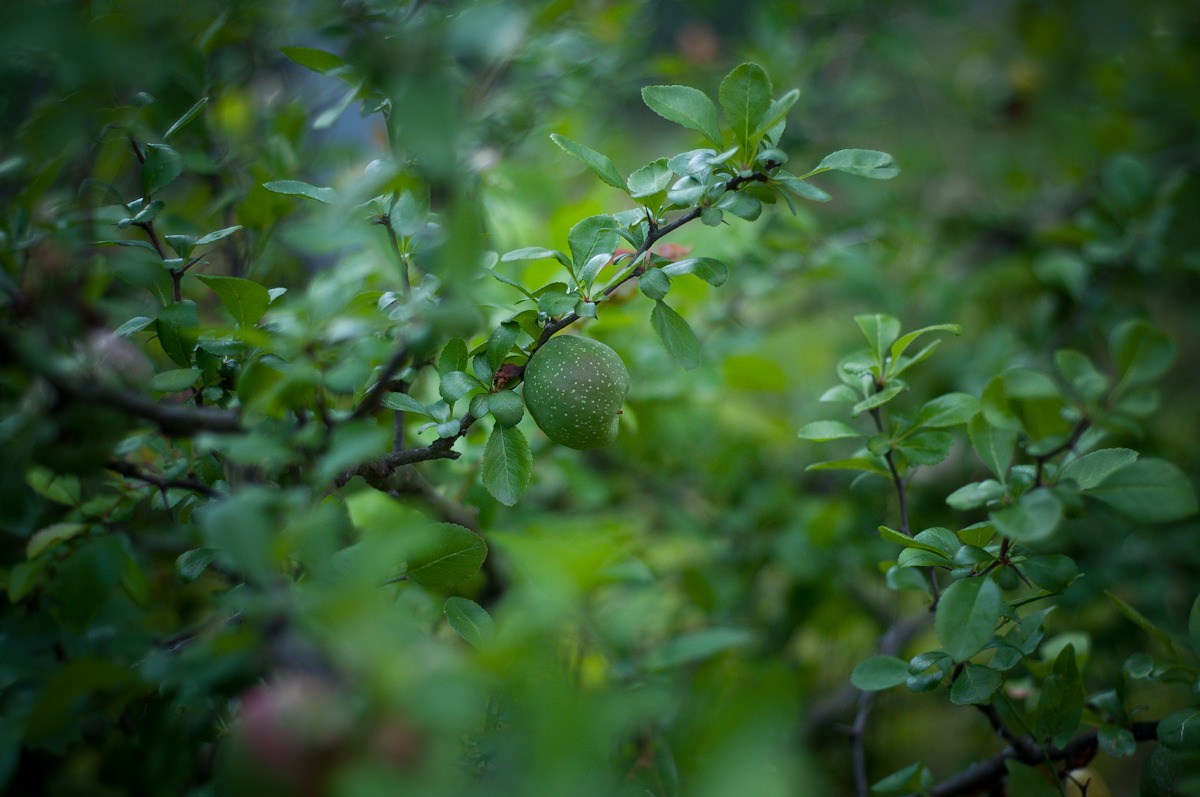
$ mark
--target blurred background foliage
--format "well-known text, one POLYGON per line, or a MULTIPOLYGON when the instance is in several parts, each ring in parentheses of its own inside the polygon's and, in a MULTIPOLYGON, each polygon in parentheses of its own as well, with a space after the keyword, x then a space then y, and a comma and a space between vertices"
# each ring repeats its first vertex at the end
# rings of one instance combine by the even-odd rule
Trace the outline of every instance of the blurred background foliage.
MULTIPOLYGON (((672 295, 705 344, 701 368, 682 372, 653 339, 640 296, 612 306, 586 332, 619 350, 634 377, 617 445, 587 454, 558 448, 529 428, 536 466, 529 492, 515 509, 498 504, 478 483, 482 429, 459 444, 463 458, 418 466, 443 499, 418 490, 405 506, 373 506, 374 493, 357 482, 327 499, 296 473, 303 454, 272 431, 270 409, 251 439, 166 442, 147 432, 126 438, 121 450, 144 462, 180 462, 209 450, 250 471, 225 508, 200 510, 180 493, 85 472, 47 485, 37 475, 86 460, 85 442, 110 430, 104 417, 47 415, 26 372, 4 365, 0 518, 9 599, 0 624, 0 781, 14 794, 219 794, 279 789, 277 771, 293 793, 373 794, 399 787, 423 794, 845 794, 851 790, 848 673, 896 619, 920 610, 886 591, 879 565, 895 555, 874 531, 896 517, 888 484, 805 471, 822 453, 795 438, 798 426, 830 414, 818 403, 841 356, 859 345, 854 313, 889 312, 910 328, 947 321, 964 327, 928 364, 913 404, 952 389, 978 393, 991 376, 1017 364, 1048 368, 1054 349, 1072 346, 1104 362, 1108 332, 1125 318, 1146 317, 1172 335, 1180 351, 1137 447, 1200 475, 1200 420, 1193 401, 1200 358, 1200 150, 1200 7, 1186 0, 945 2, 417 2, 40 2, 0 6, 0 243, 6 306, 48 356, 74 357, 88 332, 159 312, 171 281, 151 251, 91 244, 119 237, 113 191, 126 201, 142 193, 128 140, 154 141, 203 96, 203 114, 170 138, 186 161, 157 223, 180 235, 243 226, 208 252, 204 273, 240 276, 289 291, 270 327, 272 351, 322 372, 328 384, 358 384, 391 355, 372 292, 399 290, 386 235, 349 201, 328 206, 264 190, 263 182, 298 179, 364 200, 364 170, 376 158, 406 163, 402 179, 426 192, 438 222, 415 235, 414 273, 437 276, 446 294, 441 311, 406 327, 407 344, 434 348, 455 334, 477 344, 519 296, 475 270, 481 252, 564 244, 576 220, 630 205, 548 141, 555 132, 610 155, 622 173, 696 144, 640 103, 643 85, 681 83, 714 93, 723 74, 745 59, 763 64, 778 90, 801 89, 781 147, 800 165, 844 146, 890 151, 904 171, 883 185, 826 175, 832 203, 675 233, 670 242, 729 263, 731 280, 720 290, 681 280, 672 295), (489 604, 497 639, 477 653, 446 628, 440 602, 407 584, 378 588, 392 542, 384 534, 347 543, 356 512, 387 528, 445 518, 445 503, 475 509, 492 557, 486 572, 454 592, 489 604), (175 557, 205 545, 241 547, 243 585, 219 567, 181 584, 175 557), (54 523, 83 524, 47 555, 29 555, 30 536, 54 523), (254 708, 285 704, 296 760, 254 708), (345 60, 304 69, 279 48, 321 49, 345 60), (308 575, 285 584, 272 574, 294 559, 308 575), (236 514, 240 537, 221 537, 236 514)), ((1109 521, 1069 525, 1054 540, 1088 575, 1064 594, 1050 628, 1075 633, 1098 685, 1150 642, 1100 595, 1109 588, 1168 629, 1183 628, 1200 572, 1195 521, 1150 529, 1109 521)), ((980 715, 922 695, 883 695, 868 735, 871 770, 886 773, 918 758, 945 776, 992 752, 990 729, 980 715)), ((982 471, 964 450, 911 485, 919 527, 955 524, 944 496, 982 471)), ((539 260, 497 267, 532 289, 555 277, 539 260)), ((1127 760, 1101 763, 1116 793, 1131 793, 1138 768, 1127 760)), ((223 323, 217 299, 192 280, 184 290, 213 324, 223 323)), ((381 445, 369 432, 347 442, 352 455, 381 445)), ((347 463, 330 455, 311 464, 328 478, 347 463)), ((437 384, 418 375, 412 393, 433 400, 437 384)), ((162 348, 146 343, 156 368, 171 367, 162 348)))

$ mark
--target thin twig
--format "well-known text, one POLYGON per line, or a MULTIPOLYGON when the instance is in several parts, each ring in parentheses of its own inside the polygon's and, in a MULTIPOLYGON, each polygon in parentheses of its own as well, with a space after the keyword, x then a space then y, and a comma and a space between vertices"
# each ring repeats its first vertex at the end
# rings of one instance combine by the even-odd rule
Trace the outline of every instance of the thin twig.
POLYGON ((351 415, 352 420, 368 416, 377 409, 385 394, 389 390, 392 379, 402 368, 410 356, 407 348, 401 347, 396 350, 392 357, 384 366, 376 382, 364 397, 359 405, 351 415))
POLYGON ((390 214, 380 219, 379 223, 385 228, 391 246, 399 261, 401 276, 402 295, 406 299, 411 298, 411 281, 409 273, 409 263, 408 258, 401 249, 398 238, 392 226, 390 214))
MULTIPOLYGON (((965 797, 986 792, 996 785, 1003 783, 1007 776, 1005 762, 1011 759, 1034 766, 1043 763, 1043 752, 1035 747, 1031 754, 1010 746, 986 761, 980 762, 934 786, 927 794, 931 797, 965 797)), ((1046 754, 1053 761, 1062 761, 1074 766, 1082 766, 1093 757, 1098 747, 1098 731, 1091 731, 1072 740, 1063 748, 1051 748, 1046 754)), ((1148 741, 1156 738, 1158 722, 1136 722, 1130 728, 1136 741, 1148 741)))
POLYGON ((221 493, 209 485, 193 479, 175 479, 158 476, 144 471, 132 464, 118 460, 110 460, 105 467, 109 470, 131 479, 142 481, 154 486, 162 491, 172 488, 185 489, 200 493, 210 498, 219 498, 223 497, 221 493))
POLYGON ((120 410, 127 414, 154 423, 168 436, 189 437, 200 432, 234 433, 243 431, 239 415, 233 411, 157 403, 141 394, 114 389, 92 381, 86 384, 80 383, 72 376, 49 364, 45 358, 29 352, 0 332, 0 352, 5 358, 19 361, 32 372, 44 378, 55 390, 63 400, 85 404, 100 404, 120 410))

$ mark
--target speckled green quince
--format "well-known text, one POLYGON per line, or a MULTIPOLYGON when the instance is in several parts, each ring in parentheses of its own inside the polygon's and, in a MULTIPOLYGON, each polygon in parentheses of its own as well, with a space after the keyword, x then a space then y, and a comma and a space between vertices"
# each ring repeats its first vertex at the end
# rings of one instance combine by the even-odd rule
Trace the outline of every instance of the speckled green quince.
POLYGON ((537 350, 531 358, 524 373, 524 400, 535 422, 551 440, 573 449, 592 449, 608 445, 617 438, 618 416, 629 386, 628 371, 618 354, 608 346, 595 340, 572 335, 564 335, 551 339, 537 350))

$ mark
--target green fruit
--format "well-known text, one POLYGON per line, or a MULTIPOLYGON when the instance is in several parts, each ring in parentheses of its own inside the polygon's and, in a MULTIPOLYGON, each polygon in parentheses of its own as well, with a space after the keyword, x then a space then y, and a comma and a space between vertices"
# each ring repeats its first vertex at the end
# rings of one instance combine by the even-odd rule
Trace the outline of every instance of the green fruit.
POLYGON ((1200 793, 1200 751, 1192 751, 1182 752, 1169 749, 1158 743, 1147 757, 1143 766, 1140 781, 1140 797, 1197 797, 1200 793))
POLYGON ((628 371, 618 354, 603 343, 578 336, 553 337, 533 354, 524 373, 524 400, 535 422, 551 440, 573 449, 591 449, 611 444, 617 436, 619 412, 629 386, 628 371))

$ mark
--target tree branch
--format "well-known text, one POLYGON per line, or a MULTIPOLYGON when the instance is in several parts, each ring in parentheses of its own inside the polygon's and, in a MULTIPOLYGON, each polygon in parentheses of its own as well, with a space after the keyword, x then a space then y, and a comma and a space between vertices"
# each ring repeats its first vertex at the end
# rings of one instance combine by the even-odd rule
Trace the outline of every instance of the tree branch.
POLYGON ((172 488, 178 488, 185 489, 200 493, 210 498, 219 498, 224 497, 221 493, 207 484, 191 479, 174 479, 158 476, 148 473, 129 463, 117 460, 112 460, 104 466, 109 470, 131 479, 145 482, 161 490, 172 488))
POLYGON ((85 404, 100 404, 120 410, 128 415, 152 422, 170 437, 189 437, 200 432, 235 433, 243 431, 238 413, 224 410, 158 403, 141 394, 115 389, 93 381, 83 384, 47 362, 43 352, 37 355, 24 351, 29 347, 19 345, 4 333, 0 331, 0 354, 19 361, 32 373, 44 378, 55 390, 63 400, 85 404))
POLYGON ((375 384, 368 392, 350 417, 354 420, 368 416, 376 410, 388 390, 393 377, 400 371, 409 357, 409 351, 402 347, 396 351, 391 359, 385 364, 375 384))
MULTIPOLYGON (((1062 761, 1071 766, 1082 766, 1094 756, 1098 746, 1098 731, 1092 731, 1074 739, 1061 749, 1056 747, 1044 752, 1035 746, 1023 750, 1010 745, 987 761, 980 762, 934 786, 928 793, 929 797, 966 797, 987 792, 994 786, 1004 782, 1007 776, 1005 763, 1010 759, 1034 766, 1043 763, 1046 757, 1053 761, 1062 761)), ((1136 722, 1130 728, 1136 741, 1148 741, 1157 738, 1157 722, 1136 722)))

